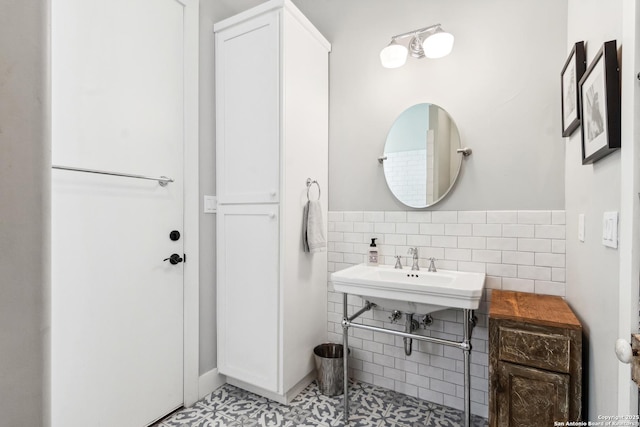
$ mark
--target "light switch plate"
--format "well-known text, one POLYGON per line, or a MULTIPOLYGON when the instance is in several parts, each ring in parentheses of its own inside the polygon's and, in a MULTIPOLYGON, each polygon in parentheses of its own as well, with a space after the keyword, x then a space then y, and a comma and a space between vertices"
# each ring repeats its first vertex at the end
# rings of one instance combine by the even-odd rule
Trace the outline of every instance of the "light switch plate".
POLYGON ((603 215, 603 228, 602 241, 603 245, 613 248, 618 248, 618 212, 605 212, 603 215))
POLYGON ((204 213, 216 213, 217 209, 217 197, 215 196, 211 196, 205 195, 204 198, 204 213))
POLYGON ((585 215, 583 214, 579 214, 578 221, 578 239, 582 242, 586 241, 585 240, 585 215))

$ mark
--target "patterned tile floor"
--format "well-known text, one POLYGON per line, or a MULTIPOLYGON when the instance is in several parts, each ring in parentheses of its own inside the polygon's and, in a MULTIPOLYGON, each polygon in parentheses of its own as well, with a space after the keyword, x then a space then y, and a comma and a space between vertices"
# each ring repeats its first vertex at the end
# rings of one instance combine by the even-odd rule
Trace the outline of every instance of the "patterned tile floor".
MULTIPOLYGON (((314 381, 288 405, 278 403, 227 384, 218 389, 192 407, 181 410, 158 422, 154 427, 316 427, 344 427, 342 405, 342 396, 330 397, 322 395, 314 381)), ((352 382, 350 390, 350 411, 349 426, 356 427, 455 427, 462 426, 463 412, 364 383, 352 382)), ((484 427, 488 425, 486 419, 473 416, 472 423, 474 427, 484 427)))

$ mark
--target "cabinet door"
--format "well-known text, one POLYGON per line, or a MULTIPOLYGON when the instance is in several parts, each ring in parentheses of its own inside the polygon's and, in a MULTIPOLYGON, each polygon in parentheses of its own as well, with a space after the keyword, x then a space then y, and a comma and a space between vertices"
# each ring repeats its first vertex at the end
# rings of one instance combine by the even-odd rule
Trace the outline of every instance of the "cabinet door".
POLYGON ((553 426, 555 421, 567 423, 569 414, 569 375, 556 373, 504 362, 498 362, 498 389, 496 393, 498 426, 503 427, 528 427, 553 426))
POLYGON ((217 215, 217 310, 219 371, 223 374, 270 391, 278 392, 279 345, 278 322, 279 294, 279 245, 278 204, 261 205, 236 205, 220 206, 217 215))
POLYGON ((219 203, 266 203, 279 201, 279 178, 280 104, 279 13, 272 12, 217 32, 215 45, 216 79, 217 194, 219 203))

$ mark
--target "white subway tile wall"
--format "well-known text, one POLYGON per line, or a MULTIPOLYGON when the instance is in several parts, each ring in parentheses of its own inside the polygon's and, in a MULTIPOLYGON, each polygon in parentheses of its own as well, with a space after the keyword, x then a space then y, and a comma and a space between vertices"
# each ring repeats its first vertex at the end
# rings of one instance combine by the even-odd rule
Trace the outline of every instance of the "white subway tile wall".
MULTIPOLYGON (((398 198, 406 201, 409 205, 414 206, 425 205, 426 200, 432 200, 428 196, 432 196, 433 188, 427 188, 427 149, 415 150, 385 153, 387 158, 384 162, 385 176, 388 184, 398 198)), ((429 170, 433 170, 430 166, 429 170)))
MULTIPOLYGON (((328 212, 328 273, 364 262, 371 237, 377 237, 380 264, 395 265, 395 255, 400 255, 404 266, 410 265, 409 247, 418 247, 420 268, 428 268, 429 257, 435 257, 438 269, 486 273, 486 290, 476 315, 479 321, 473 332, 471 359, 471 413, 484 417, 488 417, 488 308, 492 289, 499 289, 565 296, 565 211, 405 211, 328 212)), ((451 347, 414 341, 412 354, 406 357, 402 338, 382 333, 352 329, 349 333, 350 360, 350 375, 358 380, 463 410, 463 372, 462 351, 451 347)), ((445 310, 432 313, 433 323, 416 333, 458 341, 462 340, 462 310, 445 310)), ((328 288, 328 332, 330 341, 342 343, 342 294, 334 291, 330 282, 328 288)), ((377 308, 362 315, 362 323, 404 331, 404 319, 391 324, 389 311, 377 308)), ((364 302, 360 297, 349 295, 347 311, 351 314, 361 308, 364 302)))

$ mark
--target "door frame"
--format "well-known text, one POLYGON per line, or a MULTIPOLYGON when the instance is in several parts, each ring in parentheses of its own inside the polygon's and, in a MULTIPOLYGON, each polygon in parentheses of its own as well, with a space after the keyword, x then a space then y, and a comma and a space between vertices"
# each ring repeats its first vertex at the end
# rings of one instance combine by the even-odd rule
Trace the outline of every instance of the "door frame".
MULTIPOLYGON (((620 258, 619 279, 619 308, 618 325, 619 337, 629 341, 631 333, 637 333, 639 329, 640 269, 640 175, 640 119, 636 119, 640 106, 640 93, 637 73, 640 68, 640 8, 637 2, 623 1, 622 30, 623 62, 620 73, 623 90, 621 98, 621 112, 622 150, 620 170, 621 176, 621 197, 619 233, 619 254, 620 258)), ((618 415, 638 414, 638 389, 631 379, 631 364, 618 363, 618 415)), ((613 351, 613 342, 611 342, 611 351, 613 351)))
POLYGON ((199 400, 199 249, 199 122, 199 0, 175 0, 184 6, 184 163, 184 242, 184 253, 188 255, 188 262, 184 263, 184 300, 183 374, 183 403, 186 408, 199 400))

